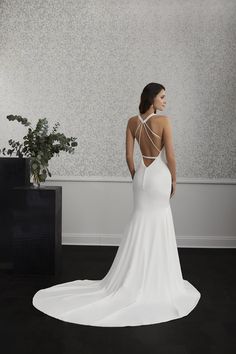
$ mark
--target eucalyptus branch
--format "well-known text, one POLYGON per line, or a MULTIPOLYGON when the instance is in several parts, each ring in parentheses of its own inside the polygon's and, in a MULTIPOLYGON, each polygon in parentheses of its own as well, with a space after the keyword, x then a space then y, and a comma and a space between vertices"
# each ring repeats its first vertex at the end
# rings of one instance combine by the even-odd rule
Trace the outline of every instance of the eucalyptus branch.
POLYGON ((29 157, 31 161, 30 165, 31 173, 38 185, 46 180, 47 175, 52 176, 48 168, 48 162, 55 154, 59 155, 60 151, 65 151, 72 154, 74 153, 75 148, 78 144, 75 137, 67 137, 62 133, 57 132, 60 123, 56 122, 52 128, 52 132, 48 134, 49 128, 47 118, 39 119, 36 125, 35 129, 33 129, 31 124, 26 117, 24 118, 18 115, 8 115, 6 118, 10 121, 17 121, 28 128, 28 133, 23 138, 23 143, 11 139, 7 141, 12 149, 5 149, 7 148, 0 149, 0 154, 12 156, 14 152, 19 158, 29 157))

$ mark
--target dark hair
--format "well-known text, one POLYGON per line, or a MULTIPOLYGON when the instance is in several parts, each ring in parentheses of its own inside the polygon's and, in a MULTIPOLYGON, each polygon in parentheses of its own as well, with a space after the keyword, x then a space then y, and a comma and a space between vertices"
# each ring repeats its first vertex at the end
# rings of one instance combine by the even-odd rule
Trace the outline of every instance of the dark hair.
POLYGON ((162 85, 158 83, 151 82, 145 86, 142 92, 140 100, 139 109, 140 114, 142 114, 146 112, 153 103, 155 97, 163 88, 165 91, 165 87, 162 85))

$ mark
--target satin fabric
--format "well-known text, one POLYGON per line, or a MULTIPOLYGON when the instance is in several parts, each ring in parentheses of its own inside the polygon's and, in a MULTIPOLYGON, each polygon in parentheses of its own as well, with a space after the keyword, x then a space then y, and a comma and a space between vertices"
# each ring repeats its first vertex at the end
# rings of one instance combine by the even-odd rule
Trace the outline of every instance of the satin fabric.
POLYGON ((39 290, 33 297, 33 306, 42 312, 59 320, 72 323, 103 327, 117 327, 147 325, 164 322, 180 318, 189 314, 197 304, 200 298, 200 293, 193 285, 183 278, 177 247, 175 232, 170 204, 171 182, 171 175, 167 165, 164 146, 160 153, 150 165, 146 167, 142 157, 132 181, 134 202, 131 218, 124 228, 122 240, 110 269, 104 278, 99 280, 77 280, 55 285, 51 287, 39 290))

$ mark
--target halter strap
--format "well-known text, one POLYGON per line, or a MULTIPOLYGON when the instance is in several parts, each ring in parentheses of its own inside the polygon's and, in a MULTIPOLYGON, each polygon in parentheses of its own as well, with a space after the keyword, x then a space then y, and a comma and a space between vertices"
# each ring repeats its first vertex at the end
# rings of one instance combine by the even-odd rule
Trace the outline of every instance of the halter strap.
POLYGON ((144 119, 139 115, 138 116, 142 123, 146 123, 146 122, 151 116, 156 115, 155 113, 151 113, 149 116, 144 119))

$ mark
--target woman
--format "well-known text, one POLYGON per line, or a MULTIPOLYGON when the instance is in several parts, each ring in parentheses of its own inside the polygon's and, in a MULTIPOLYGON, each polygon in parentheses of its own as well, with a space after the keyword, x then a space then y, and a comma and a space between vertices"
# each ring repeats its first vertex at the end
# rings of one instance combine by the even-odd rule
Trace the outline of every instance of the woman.
POLYGON ((175 162, 170 121, 167 117, 155 115, 157 110, 162 111, 166 103, 164 86, 156 83, 150 83, 143 90, 139 107, 140 114, 129 119, 126 131, 126 158, 132 178, 134 205, 131 217, 124 230, 122 240, 114 260, 106 276, 100 280, 76 280, 39 290, 33 297, 33 305, 38 309, 48 315, 67 322, 104 327, 118 327, 145 325, 168 321, 186 316, 196 305, 200 298, 200 293, 193 285, 183 279, 180 265, 170 204, 170 198, 174 195, 176 188, 176 179, 175 162), (133 150, 135 139, 137 139, 142 155, 136 172, 133 160, 133 150))

